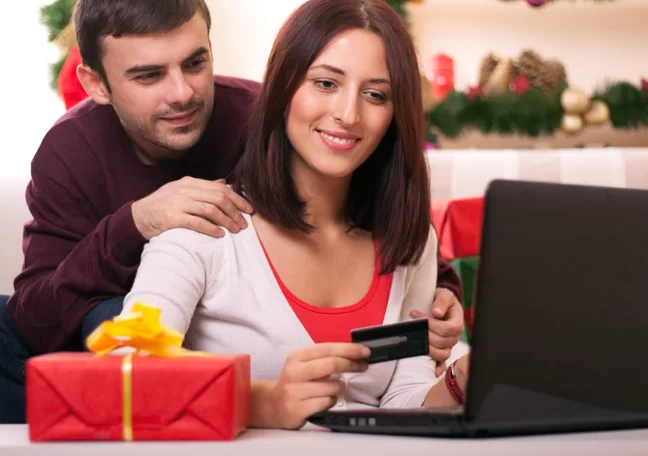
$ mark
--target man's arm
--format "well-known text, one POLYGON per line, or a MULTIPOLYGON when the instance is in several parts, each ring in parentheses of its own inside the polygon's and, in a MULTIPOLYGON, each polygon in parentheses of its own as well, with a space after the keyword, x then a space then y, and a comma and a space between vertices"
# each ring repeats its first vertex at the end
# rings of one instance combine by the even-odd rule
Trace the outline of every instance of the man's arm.
POLYGON ((15 292, 8 303, 24 339, 35 354, 64 349, 80 327, 83 318, 97 303, 114 296, 125 295, 136 270, 145 240, 135 226, 129 202, 112 214, 100 219, 95 213, 95 209, 79 194, 74 195, 75 183, 61 162, 55 160, 48 162, 47 170, 41 169, 36 162, 32 168, 32 178, 25 195, 33 220, 25 226, 23 241, 24 261, 23 269, 14 282, 15 292))
POLYGON ((437 288, 444 288, 449 290, 456 296, 460 303, 463 302, 463 293, 460 278, 454 269, 441 255, 437 255, 438 261, 438 267, 437 288))
POLYGON ((73 336, 77 336, 84 317, 100 302, 113 297, 126 295, 130 288, 146 241, 169 229, 184 227, 216 237, 224 236, 222 226, 234 232, 246 227, 241 211, 252 212, 250 204, 223 183, 186 177, 166 184, 138 201, 125 203, 112 214, 106 215, 111 209, 97 207, 104 196, 96 187, 101 184, 86 178, 83 183, 68 170, 71 164, 60 160, 56 147, 67 146, 46 138, 32 165, 32 179, 28 187, 26 199, 34 220, 25 226, 23 245, 25 258, 23 270, 14 283, 15 292, 8 304, 23 337, 35 354, 65 349, 73 336))

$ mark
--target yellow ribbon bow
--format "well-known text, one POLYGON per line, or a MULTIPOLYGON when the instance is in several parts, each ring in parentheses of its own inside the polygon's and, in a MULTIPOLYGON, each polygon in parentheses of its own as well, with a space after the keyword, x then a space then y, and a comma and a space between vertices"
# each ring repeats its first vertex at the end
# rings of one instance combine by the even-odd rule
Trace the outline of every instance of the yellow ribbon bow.
POLYGON ((181 354, 186 355, 192 352, 181 347, 184 338, 182 334, 160 323, 161 309, 149 305, 137 302, 133 306, 132 312, 115 317, 112 321, 107 321, 103 323, 90 334, 86 340, 86 344, 89 350, 100 355, 125 347, 132 347, 137 355, 143 351, 155 356, 172 356, 181 354))
POLYGON ((151 355, 164 357, 179 356, 210 356, 206 353, 192 351, 182 347, 184 336, 180 333, 160 323, 161 309, 138 302, 134 304, 132 312, 116 317, 111 321, 104 322, 90 334, 86 340, 86 344, 89 350, 100 356, 124 347, 131 347, 136 351, 124 357, 122 363, 123 415, 123 441, 133 441, 132 408, 132 363, 133 355, 137 356, 142 352, 146 352, 151 355))

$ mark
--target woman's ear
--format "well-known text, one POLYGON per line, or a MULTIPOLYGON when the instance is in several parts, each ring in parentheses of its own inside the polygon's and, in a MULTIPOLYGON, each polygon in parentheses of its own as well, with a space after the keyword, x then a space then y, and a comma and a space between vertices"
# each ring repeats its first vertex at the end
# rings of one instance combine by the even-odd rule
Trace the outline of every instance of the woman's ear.
POLYGON ((85 65, 81 64, 77 67, 77 76, 86 93, 97 103, 103 105, 110 104, 110 93, 102 79, 96 71, 85 65))

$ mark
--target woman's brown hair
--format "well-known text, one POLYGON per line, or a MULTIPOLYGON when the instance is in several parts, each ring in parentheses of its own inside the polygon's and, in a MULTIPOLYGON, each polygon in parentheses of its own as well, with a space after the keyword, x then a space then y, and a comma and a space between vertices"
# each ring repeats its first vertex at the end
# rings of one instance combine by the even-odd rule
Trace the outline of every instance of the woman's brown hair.
POLYGON ((392 272, 397 266, 417 263, 422 254, 430 231, 430 197, 427 164, 424 152, 425 138, 419 67, 413 42, 399 16, 382 0, 310 0, 297 9, 282 26, 271 50, 264 79, 247 134, 244 153, 234 173, 233 185, 235 190, 246 195, 257 212, 272 223, 285 228, 309 232, 313 229, 305 220, 305 204, 296 192, 291 174, 291 158, 293 151, 285 132, 285 114, 296 91, 303 81, 310 66, 327 44, 337 35, 350 29, 363 29, 377 34, 383 39, 390 78, 394 116, 389 129, 374 153, 353 173, 345 214, 350 225, 371 232, 378 241, 383 273, 392 272))

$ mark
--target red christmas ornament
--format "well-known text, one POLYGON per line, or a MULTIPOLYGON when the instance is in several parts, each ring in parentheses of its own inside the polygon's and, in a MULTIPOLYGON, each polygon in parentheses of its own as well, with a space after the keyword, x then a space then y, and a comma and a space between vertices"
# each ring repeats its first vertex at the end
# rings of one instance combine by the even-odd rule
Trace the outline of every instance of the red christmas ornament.
POLYGON ((471 100, 473 100, 483 95, 483 91, 481 87, 477 86, 470 86, 468 90, 468 95, 471 100))
POLYGON ((509 87, 511 91, 517 95, 522 95, 532 88, 532 87, 527 77, 523 73, 521 75, 512 79, 509 87))
POLYGON ((648 92, 648 79, 642 78, 641 80, 641 84, 642 90, 648 92))
POLYGON ((454 73, 454 60, 450 57, 444 54, 432 55, 428 62, 428 67, 427 78, 430 82, 432 94, 437 100, 443 100, 449 92, 453 91, 455 86, 454 73))
POLYGON ((76 74, 76 69, 78 65, 82 63, 80 53, 77 45, 74 45, 70 50, 59 73, 58 82, 58 87, 59 93, 64 102, 66 109, 70 109, 75 105, 88 97, 76 74))

